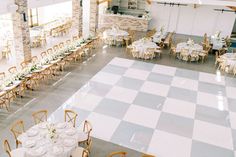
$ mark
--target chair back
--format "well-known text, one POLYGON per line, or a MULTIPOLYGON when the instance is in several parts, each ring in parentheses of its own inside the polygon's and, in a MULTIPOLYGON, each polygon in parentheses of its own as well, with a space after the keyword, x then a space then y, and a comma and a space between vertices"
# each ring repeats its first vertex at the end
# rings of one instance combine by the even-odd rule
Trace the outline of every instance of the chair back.
POLYGON ((70 123, 74 126, 72 127, 75 127, 76 121, 78 114, 75 112, 71 110, 65 110, 64 113, 64 121, 68 123, 70 123))
POLYGON ((29 63, 30 62, 22 61, 24 62, 20 62, 22 63, 20 64, 22 69, 26 68, 29 63))
POLYGON ((109 157, 126 157, 127 152, 112 152, 112 153, 107 156, 109 157))
POLYGON ((11 150, 8 140, 5 139, 3 143, 3 147, 5 151, 8 155, 10 157, 11 157, 11 153, 10 155, 11 150))
POLYGON ((64 43, 62 42, 60 43, 59 44, 59 48, 61 48, 61 50, 64 46, 64 43))
POLYGON ((14 67, 11 67, 7 70, 12 74, 13 74, 17 73, 17 69, 16 66, 12 66, 14 67))
POLYGON ((5 78, 5 72, 0 72, 0 80, 4 80, 5 78))
POLYGON ((25 132, 24 127, 24 122, 22 120, 18 120, 20 121, 15 122, 12 126, 10 130, 12 132, 16 142, 16 148, 18 148, 19 143, 20 143, 17 138, 18 138, 18 136, 25 132))
POLYGON ((38 57, 37 56, 33 56, 31 59, 31 61, 34 65, 35 64, 38 62, 38 57))
POLYGON ((47 49, 46 53, 47 51, 47 54, 52 54, 53 53, 53 49, 52 48, 48 48, 50 49, 47 49))
POLYGON ((47 56, 46 52, 43 52, 40 54, 42 58, 45 58, 47 56))
POLYGON ((34 118, 34 123, 37 124, 44 122, 48 121, 47 120, 48 112, 47 110, 42 110, 35 112, 32 114, 33 120, 34 118))

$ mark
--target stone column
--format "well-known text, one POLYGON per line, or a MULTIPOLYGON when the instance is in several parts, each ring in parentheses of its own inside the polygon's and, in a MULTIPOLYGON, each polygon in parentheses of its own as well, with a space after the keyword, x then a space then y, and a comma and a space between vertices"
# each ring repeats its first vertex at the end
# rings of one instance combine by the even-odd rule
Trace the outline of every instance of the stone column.
POLYGON ((72 10, 73 8, 72 12, 73 26, 75 28, 76 32, 79 36, 82 36, 83 22, 83 11, 82 4, 82 0, 72 0, 72 10))
POLYGON ((98 5, 97 0, 90 0, 90 24, 89 22, 90 28, 90 35, 95 35, 96 33, 96 31, 98 23, 98 5))
POLYGON ((28 15, 28 11, 27 0, 15 0, 15 4, 18 6, 18 10, 14 13, 12 14, 13 24, 14 42, 16 54, 16 60, 18 64, 22 62, 23 61, 29 61, 31 58, 30 38, 30 36, 28 22, 28 18, 27 20, 28 15))

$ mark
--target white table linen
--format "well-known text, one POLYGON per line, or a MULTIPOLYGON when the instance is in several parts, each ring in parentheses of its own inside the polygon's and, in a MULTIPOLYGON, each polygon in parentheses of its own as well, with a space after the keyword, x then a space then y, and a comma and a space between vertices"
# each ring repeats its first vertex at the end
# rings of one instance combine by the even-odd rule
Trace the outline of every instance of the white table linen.
POLYGON ((18 137, 18 140, 22 142, 22 145, 25 151, 25 157, 70 157, 71 153, 78 145, 78 141, 80 141, 81 132, 76 129, 71 125, 68 123, 56 123, 55 126, 58 137, 57 139, 53 140, 52 141, 49 137, 49 133, 47 127, 50 124, 46 122, 45 123, 41 123, 32 127, 25 133, 24 133, 18 137))
POLYGON ((139 51, 140 54, 144 54, 147 50, 149 48, 158 48, 158 46, 156 45, 157 44, 151 41, 145 41, 139 40, 134 42, 133 41, 132 46, 134 46, 135 49, 139 51))
POLYGON ((162 39, 165 39, 166 38, 168 33, 166 32, 159 32, 161 31, 157 32, 152 36, 153 40, 153 42, 158 43, 160 43, 162 39))
POLYGON ((224 61, 225 59, 225 63, 228 67, 229 65, 229 71, 233 71, 233 70, 236 65, 236 53, 225 53, 225 54, 220 56, 224 61))
POLYGON ((176 51, 177 52, 181 52, 182 49, 184 49, 188 50, 189 55, 190 54, 194 51, 198 52, 196 53, 201 53, 199 52, 203 51, 203 47, 201 45, 197 44, 189 45, 185 42, 184 42, 177 44, 176 51))

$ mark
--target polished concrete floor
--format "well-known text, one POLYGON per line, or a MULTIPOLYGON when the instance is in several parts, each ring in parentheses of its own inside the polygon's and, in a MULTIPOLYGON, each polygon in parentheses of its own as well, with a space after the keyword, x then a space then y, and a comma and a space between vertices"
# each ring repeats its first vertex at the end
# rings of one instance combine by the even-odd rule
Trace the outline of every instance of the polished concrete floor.
MULTIPOLYGON (((108 63, 115 57, 127 58, 128 59, 133 59, 131 55, 126 54, 124 48, 109 47, 101 45, 99 49, 94 50, 96 55, 90 58, 86 58, 84 62, 76 63, 71 64, 61 76, 42 85, 41 88, 35 91, 28 91, 27 96, 22 99, 18 98, 11 106, 11 112, 9 113, 1 109, 0 116, 0 136, 1 142, 6 136, 10 141, 12 146, 14 147, 14 142, 13 137, 9 131, 10 124, 16 120, 20 119, 24 120, 27 129, 34 124, 31 116, 32 112, 41 109, 48 109, 50 114, 57 110, 59 108, 74 94, 84 85, 98 72, 108 63)), ((175 67, 197 71, 211 73, 215 75, 217 71, 214 66, 214 57, 210 56, 209 60, 204 64, 198 63, 187 63, 171 58, 168 54, 168 50, 163 50, 163 57, 160 59, 149 61, 145 61, 148 62, 175 67)), ((175 36, 179 40, 185 40, 189 37, 178 35, 180 36, 175 36)), ((4 156, 2 149, 0 147, 1 156, 4 156)))

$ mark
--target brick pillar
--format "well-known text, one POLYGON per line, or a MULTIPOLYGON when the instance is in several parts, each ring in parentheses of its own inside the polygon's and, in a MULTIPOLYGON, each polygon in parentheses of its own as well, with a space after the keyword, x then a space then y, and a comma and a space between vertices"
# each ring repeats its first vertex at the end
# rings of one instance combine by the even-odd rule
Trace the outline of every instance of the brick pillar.
POLYGON ((28 22, 28 18, 27 20, 28 15, 28 11, 27 0, 15 0, 15 4, 18 6, 18 10, 16 11, 17 12, 12 14, 13 24, 14 42, 16 54, 16 60, 18 65, 23 61, 29 61, 31 58, 30 38, 30 36, 28 22), (27 19, 24 19, 25 18, 27 19))
POLYGON ((73 26, 76 30, 76 33, 80 36, 82 36, 83 22, 83 9, 81 5, 82 4, 82 0, 72 0, 72 7, 73 11, 72 9, 73 21, 73 26))
POLYGON ((90 35, 95 35, 96 33, 96 31, 98 23, 98 7, 97 0, 90 0, 90 24, 89 22, 90 28, 90 35))

